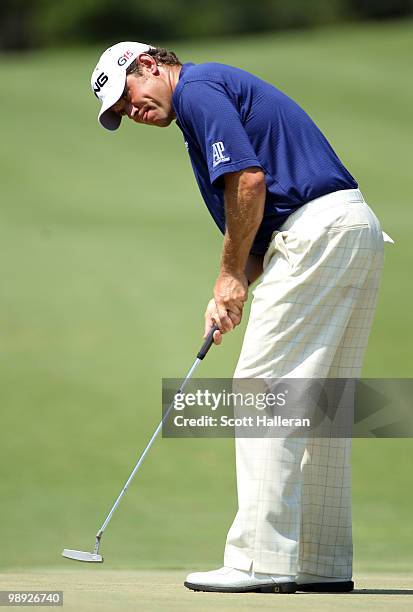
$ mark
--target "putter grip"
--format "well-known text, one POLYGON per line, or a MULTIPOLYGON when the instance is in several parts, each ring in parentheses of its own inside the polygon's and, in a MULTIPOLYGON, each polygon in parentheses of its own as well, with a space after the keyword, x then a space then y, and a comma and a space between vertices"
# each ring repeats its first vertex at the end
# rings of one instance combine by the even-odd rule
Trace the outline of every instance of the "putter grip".
POLYGON ((216 325, 214 325, 210 330, 204 342, 197 355, 197 359, 203 360, 213 343, 213 336, 214 332, 218 330, 220 328, 216 325))

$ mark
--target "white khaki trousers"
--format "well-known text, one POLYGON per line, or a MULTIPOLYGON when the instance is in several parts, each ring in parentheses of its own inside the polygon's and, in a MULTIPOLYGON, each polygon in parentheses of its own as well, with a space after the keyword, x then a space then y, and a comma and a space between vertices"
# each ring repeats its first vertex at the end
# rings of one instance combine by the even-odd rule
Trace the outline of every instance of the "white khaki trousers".
MULTIPOLYGON (((265 257, 263 274, 253 293, 250 316, 234 378, 275 378, 285 377, 308 378, 359 378, 376 304, 383 260, 383 236, 379 221, 365 202, 359 190, 343 190, 326 195, 304 205, 289 217, 280 230, 274 233, 265 257)), ((302 573, 350 579, 352 575, 352 545, 350 439, 287 436, 282 438, 235 438, 239 509, 227 536, 224 565, 242 570, 292 575, 302 573)))

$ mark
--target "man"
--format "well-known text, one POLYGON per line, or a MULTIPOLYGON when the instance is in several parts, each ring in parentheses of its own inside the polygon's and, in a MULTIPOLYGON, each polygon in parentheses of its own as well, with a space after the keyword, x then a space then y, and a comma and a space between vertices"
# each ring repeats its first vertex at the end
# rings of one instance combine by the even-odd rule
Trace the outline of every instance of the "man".
MULTIPOLYGON (((379 222, 365 202, 356 182, 311 119, 297 104, 273 86, 244 71, 218 63, 181 64, 173 52, 127 41, 110 48, 102 55, 92 75, 92 89, 102 103, 98 121, 110 131, 118 128, 124 115, 136 122, 166 128, 174 119, 183 134, 199 188, 212 217, 224 236, 220 268, 205 316, 205 334, 213 324, 219 325, 213 340, 219 345, 222 336, 240 323, 249 285, 258 279, 235 378, 324 377, 359 377, 373 316, 383 258, 383 238, 379 222)), ((297 590, 348 591, 353 589, 350 481, 350 439, 306 439, 288 436, 284 438, 236 439, 239 510, 227 538, 223 569, 189 574, 184 585, 194 590, 239 592, 250 591, 293 592, 297 590)))

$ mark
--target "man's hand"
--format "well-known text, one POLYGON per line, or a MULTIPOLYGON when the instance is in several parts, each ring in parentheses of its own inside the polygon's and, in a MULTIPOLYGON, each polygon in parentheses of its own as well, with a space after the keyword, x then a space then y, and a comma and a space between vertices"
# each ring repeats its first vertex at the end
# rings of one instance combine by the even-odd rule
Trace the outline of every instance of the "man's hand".
POLYGON ((216 281, 214 288, 214 296, 216 307, 216 315, 218 318, 215 322, 218 324, 223 333, 231 331, 235 325, 238 325, 241 319, 244 304, 248 297, 248 282, 245 274, 238 274, 221 271, 216 281))
POLYGON ((212 326, 216 323, 221 329, 214 333, 214 343, 221 344, 222 334, 232 330, 236 326, 240 323, 244 304, 248 296, 248 282, 245 274, 237 275, 221 272, 215 283, 214 292, 214 296, 208 304, 205 314, 205 338, 212 326))

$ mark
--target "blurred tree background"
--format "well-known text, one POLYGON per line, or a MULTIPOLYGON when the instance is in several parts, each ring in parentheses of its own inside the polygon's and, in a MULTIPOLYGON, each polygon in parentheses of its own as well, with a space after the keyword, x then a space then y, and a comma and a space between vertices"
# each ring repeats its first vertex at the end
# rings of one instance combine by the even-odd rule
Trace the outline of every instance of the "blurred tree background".
POLYGON ((122 3, 117 0, 3 0, 0 4, 0 50, 22 50, 45 47, 77 44, 110 43, 115 40, 128 39, 149 41, 156 45, 165 40, 221 36, 298 28, 309 28, 330 23, 399 18, 413 14, 413 0, 310 0, 260 0, 256 3, 249 0, 171 0, 160 0, 145 3, 135 0, 122 3))

